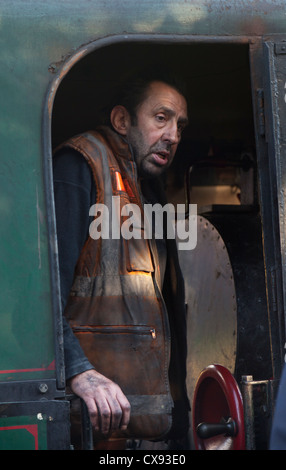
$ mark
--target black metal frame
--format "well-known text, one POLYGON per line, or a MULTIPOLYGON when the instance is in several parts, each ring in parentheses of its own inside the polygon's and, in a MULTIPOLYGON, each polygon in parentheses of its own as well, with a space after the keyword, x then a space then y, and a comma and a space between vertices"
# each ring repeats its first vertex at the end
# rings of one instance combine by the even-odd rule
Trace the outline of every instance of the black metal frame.
POLYGON ((285 236, 280 229, 281 205, 280 195, 283 190, 281 175, 281 156, 279 150, 279 139, 276 118, 280 112, 277 107, 276 96, 277 92, 273 74, 273 58, 270 53, 270 47, 274 52, 274 38, 264 38, 250 46, 253 87, 253 100, 256 113, 256 142, 259 184, 260 188, 260 201, 263 235, 265 268, 266 272, 269 315, 269 324, 271 339, 271 344, 273 368, 273 379, 279 380, 284 361, 285 327, 284 285, 285 279, 285 269, 282 258, 283 254, 281 242, 285 236))

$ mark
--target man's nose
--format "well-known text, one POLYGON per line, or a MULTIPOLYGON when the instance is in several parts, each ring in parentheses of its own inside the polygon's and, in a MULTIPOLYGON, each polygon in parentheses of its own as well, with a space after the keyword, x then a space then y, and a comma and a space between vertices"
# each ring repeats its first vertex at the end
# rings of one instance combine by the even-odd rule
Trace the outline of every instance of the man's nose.
POLYGON ((178 143, 180 139, 179 134, 178 127, 176 122, 172 122, 171 121, 165 130, 163 137, 164 140, 169 142, 171 144, 176 144, 178 143))

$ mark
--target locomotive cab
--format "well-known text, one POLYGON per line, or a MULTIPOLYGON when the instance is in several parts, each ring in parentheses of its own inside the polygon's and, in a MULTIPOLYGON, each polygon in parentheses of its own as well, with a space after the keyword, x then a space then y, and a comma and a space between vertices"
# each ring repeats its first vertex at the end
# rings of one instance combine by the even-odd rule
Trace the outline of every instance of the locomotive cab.
POLYGON ((286 161, 285 150, 285 61, 285 1, 181 0, 144 2, 95 0, 34 2, 27 0, 3 1, 0 5, 1 55, 0 100, 1 104, 0 239, 1 298, 0 411, 0 449, 70 449, 69 398, 66 391, 61 302, 53 186, 52 157, 55 148, 71 136, 96 127, 110 97, 130 73, 160 65, 173 68, 186 82, 189 120, 175 159, 163 181, 170 204, 185 206, 184 219, 177 223, 188 224, 195 219, 197 239, 191 250, 178 249, 185 285, 188 347, 187 368, 187 390, 192 407, 191 416, 193 427, 188 444, 189 448, 230 448, 267 449, 276 392, 284 362, 286 255, 285 202, 286 161), (213 403, 204 398, 212 395, 217 399, 213 403), (196 216, 188 210, 193 204, 196 208, 196 216))

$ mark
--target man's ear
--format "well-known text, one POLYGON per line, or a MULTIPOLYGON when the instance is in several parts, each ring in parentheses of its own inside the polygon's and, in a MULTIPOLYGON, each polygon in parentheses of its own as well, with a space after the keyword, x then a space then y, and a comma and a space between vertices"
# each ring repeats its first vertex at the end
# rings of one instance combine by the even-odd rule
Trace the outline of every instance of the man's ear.
POLYGON ((112 110, 110 116, 110 120, 113 127, 118 133, 124 136, 126 136, 130 126, 131 122, 129 113, 125 107, 121 105, 116 105, 112 110))

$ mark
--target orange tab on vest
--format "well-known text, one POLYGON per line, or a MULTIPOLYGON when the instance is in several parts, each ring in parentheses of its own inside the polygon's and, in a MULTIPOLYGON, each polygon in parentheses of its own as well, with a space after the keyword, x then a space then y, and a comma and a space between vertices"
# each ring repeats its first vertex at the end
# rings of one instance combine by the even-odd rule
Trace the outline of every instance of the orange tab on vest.
POLYGON ((125 188, 123 182, 122 177, 120 172, 116 171, 115 173, 116 185, 116 189, 119 191, 125 191, 125 188))

